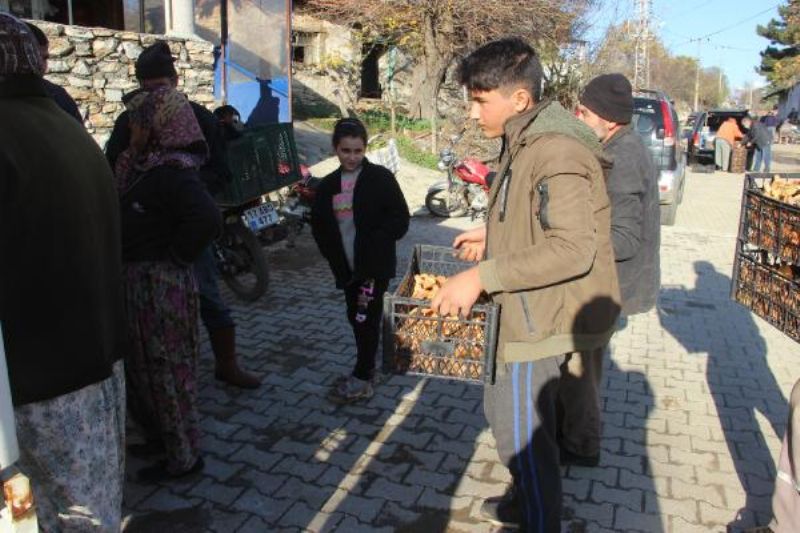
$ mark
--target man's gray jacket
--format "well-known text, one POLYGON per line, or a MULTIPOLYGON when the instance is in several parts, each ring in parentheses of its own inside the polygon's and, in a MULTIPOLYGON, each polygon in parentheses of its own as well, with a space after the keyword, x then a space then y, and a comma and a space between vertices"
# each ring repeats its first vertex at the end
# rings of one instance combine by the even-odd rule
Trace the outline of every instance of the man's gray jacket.
POLYGON ((607 189, 611 204, 611 237, 617 269, 622 300, 622 315, 626 316, 645 312, 655 307, 660 287, 660 210, 657 172, 651 155, 636 132, 628 125, 614 134, 604 145, 604 154, 613 164, 608 176, 607 189))

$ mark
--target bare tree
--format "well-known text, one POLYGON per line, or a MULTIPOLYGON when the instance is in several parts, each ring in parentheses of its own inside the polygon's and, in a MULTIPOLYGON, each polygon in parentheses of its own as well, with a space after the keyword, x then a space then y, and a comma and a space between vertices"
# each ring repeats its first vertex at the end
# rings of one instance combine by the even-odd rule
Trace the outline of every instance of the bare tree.
POLYGON ((413 73, 414 96, 409 104, 410 115, 417 117, 434 118, 437 113, 436 102, 448 68, 458 57, 476 46, 505 35, 518 35, 535 42, 544 42, 559 45, 569 42, 575 30, 576 21, 598 0, 485 0, 478 2, 466 0, 306 0, 302 8, 313 15, 342 24, 348 24, 360 30, 365 40, 378 38, 399 46, 420 59, 413 73))

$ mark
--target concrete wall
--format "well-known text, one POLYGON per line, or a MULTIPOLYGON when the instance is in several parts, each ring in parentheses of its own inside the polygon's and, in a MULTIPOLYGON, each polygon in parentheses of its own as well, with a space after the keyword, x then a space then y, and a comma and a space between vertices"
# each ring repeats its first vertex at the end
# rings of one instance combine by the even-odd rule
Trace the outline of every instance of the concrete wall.
POLYGON ((179 88, 191 99, 212 108, 214 104, 213 87, 213 46, 206 41, 118 31, 101 28, 89 28, 56 24, 39 21, 30 21, 42 29, 48 36, 50 43, 47 79, 64 87, 76 101, 85 119, 85 126, 102 147, 108 138, 116 118, 123 110, 122 95, 138 87, 134 72, 134 63, 143 48, 160 39, 167 40, 176 59, 175 65, 179 75, 179 88))

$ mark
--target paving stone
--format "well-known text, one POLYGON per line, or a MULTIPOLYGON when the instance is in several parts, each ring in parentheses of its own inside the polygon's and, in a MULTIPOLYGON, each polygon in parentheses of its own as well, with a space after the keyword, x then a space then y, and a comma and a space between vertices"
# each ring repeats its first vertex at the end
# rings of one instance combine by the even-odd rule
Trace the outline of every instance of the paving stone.
MULTIPOLYGON (((367 523, 371 523, 378 515, 386 500, 382 498, 370 498, 349 494, 345 490, 337 489, 331 496, 324 505, 321 510, 327 513, 333 513, 338 512, 358 517, 367 523)), ((341 527, 345 527, 344 522, 341 527)))
POLYGON ((254 489, 248 489, 232 503, 231 507, 240 512, 255 515, 271 522, 277 520, 290 506, 293 502, 290 500, 280 500, 266 496, 254 489))
POLYGON ((192 496, 198 497, 225 506, 230 505, 243 491, 243 487, 234 487, 215 482, 209 478, 205 478, 188 492, 192 496))
POLYGON ((663 515, 679 516, 693 523, 697 523, 698 517, 697 509, 698 505, 696 501, 692 500, 679 500, 668 498, 661 496, 656 497, 655 493, 645 493, 645 499, 646 501, 645 512, 663 515))
MULTIPOLYGON (((668 527, 667 514, 662 517, 656 514, 648 514, 637 511, 633 511, 624 505, 615 509, 614 527, 614 531, 635 531, 652 532, 667 531, 668 527)), ((590 527, 587 531, 593 531, 590 527)), ((681 530, 673 530, 677 533, 681 530)))
POLYGON ((642 492, 637 489, 621 489, 611 488, 599 482, 593 482, 591 492, 592 500, 599 503, 608 502, 613 504, 626 506, 633 511, 641 511, 643 507, 643 499, 642 492))
POLYGON ((327 465, 320 463, 299 461, 291 457, 286 457, 276 465, 271 471, 275 473, 284 473, 301 478, 306 482, 310 482, 316 479, 327 469, 327 465))
POLYGON ((355 533, 391 533, 395 530, 390 527, 386 527, 376 528, 370 525, 366 525, 355 518, 351 516, 346 516, 342 521, 337 529, 337 530, 355 533))
POLYGON ((241 462, 258 469, 267 471, 282 459, 283 455, 274 453, 266 452, 248 444, 244 446, 230 458, 234 461, 241 462))
POLYGON ((186 498, 175 494, 166 488, 161 488, 142 501, 136 508, 151 511, 174 511, 180 509, 192 508, 199 505, 203 502, 196 498, 186 498))
POLYGON ((218 481, 225 482, 235 475, 243 468, 243 464, 222 461, 211 455, 206 455, 204 458, 205 465, 203 473, 212 477, 218 481))
POLYGON ((402 503, 408 506, 414 503, 423 491, 423 486, 406 485, 389 481, 383 478, 379 478, 365 491, 365 496, 378 499, 383 498, 402 503))
POLYGON ((413 468, 405 478, 403 482, 416 486, 429 487, 443 491, 452 490, 457 482, 456 476, 449 474, 432 472, 418 468, 413 468))
POLYGON ((251 487, 266 495, 271 495, 276 491, 289 479, 288 476, 270 473, 266 473, 256 469, 248 469, 239 474, 239 481, 242 485, 251 487))
POLYGON ((229 533, 235 531, 243 525, 248 519, 248 517, 242 513, 233 513, 222 511, 218 509, 213 509, 210 511, 211 519, 209 529, 216 533, 229 533))
POLYGON ((500 483, 479 481, 467 476, 461 478, 454 494, 458 496, 468 496, 481 497, 485 498, 487 494, 503 494, 505 489, 505 484, 500 483))

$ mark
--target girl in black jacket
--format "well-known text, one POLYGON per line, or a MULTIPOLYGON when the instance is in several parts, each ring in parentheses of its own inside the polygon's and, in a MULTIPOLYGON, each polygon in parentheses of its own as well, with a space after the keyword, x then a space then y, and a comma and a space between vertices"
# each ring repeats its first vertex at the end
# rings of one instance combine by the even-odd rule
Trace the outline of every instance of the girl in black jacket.
POLYGON ((396 269, 396 254, 395 243, 404 236, 408 228, 410 216, 403 194, 391 171, 381 166, 370 163, 364 156, 367 142, 367 130, 358 119, 346 118, 336 122, 333 135, 333 146, 341 164, 340 168, 327 176, 320 183, 312 213, 312 232, 322 254, 328 261, 338 288, 344 289, 347 308, 347 316, 352 326, 357 348, 357 359, 353 373, 337 383, 331 394, 333 399, 349 403, 373 395, 372 383, 382 315, 382 298, 396 269))

